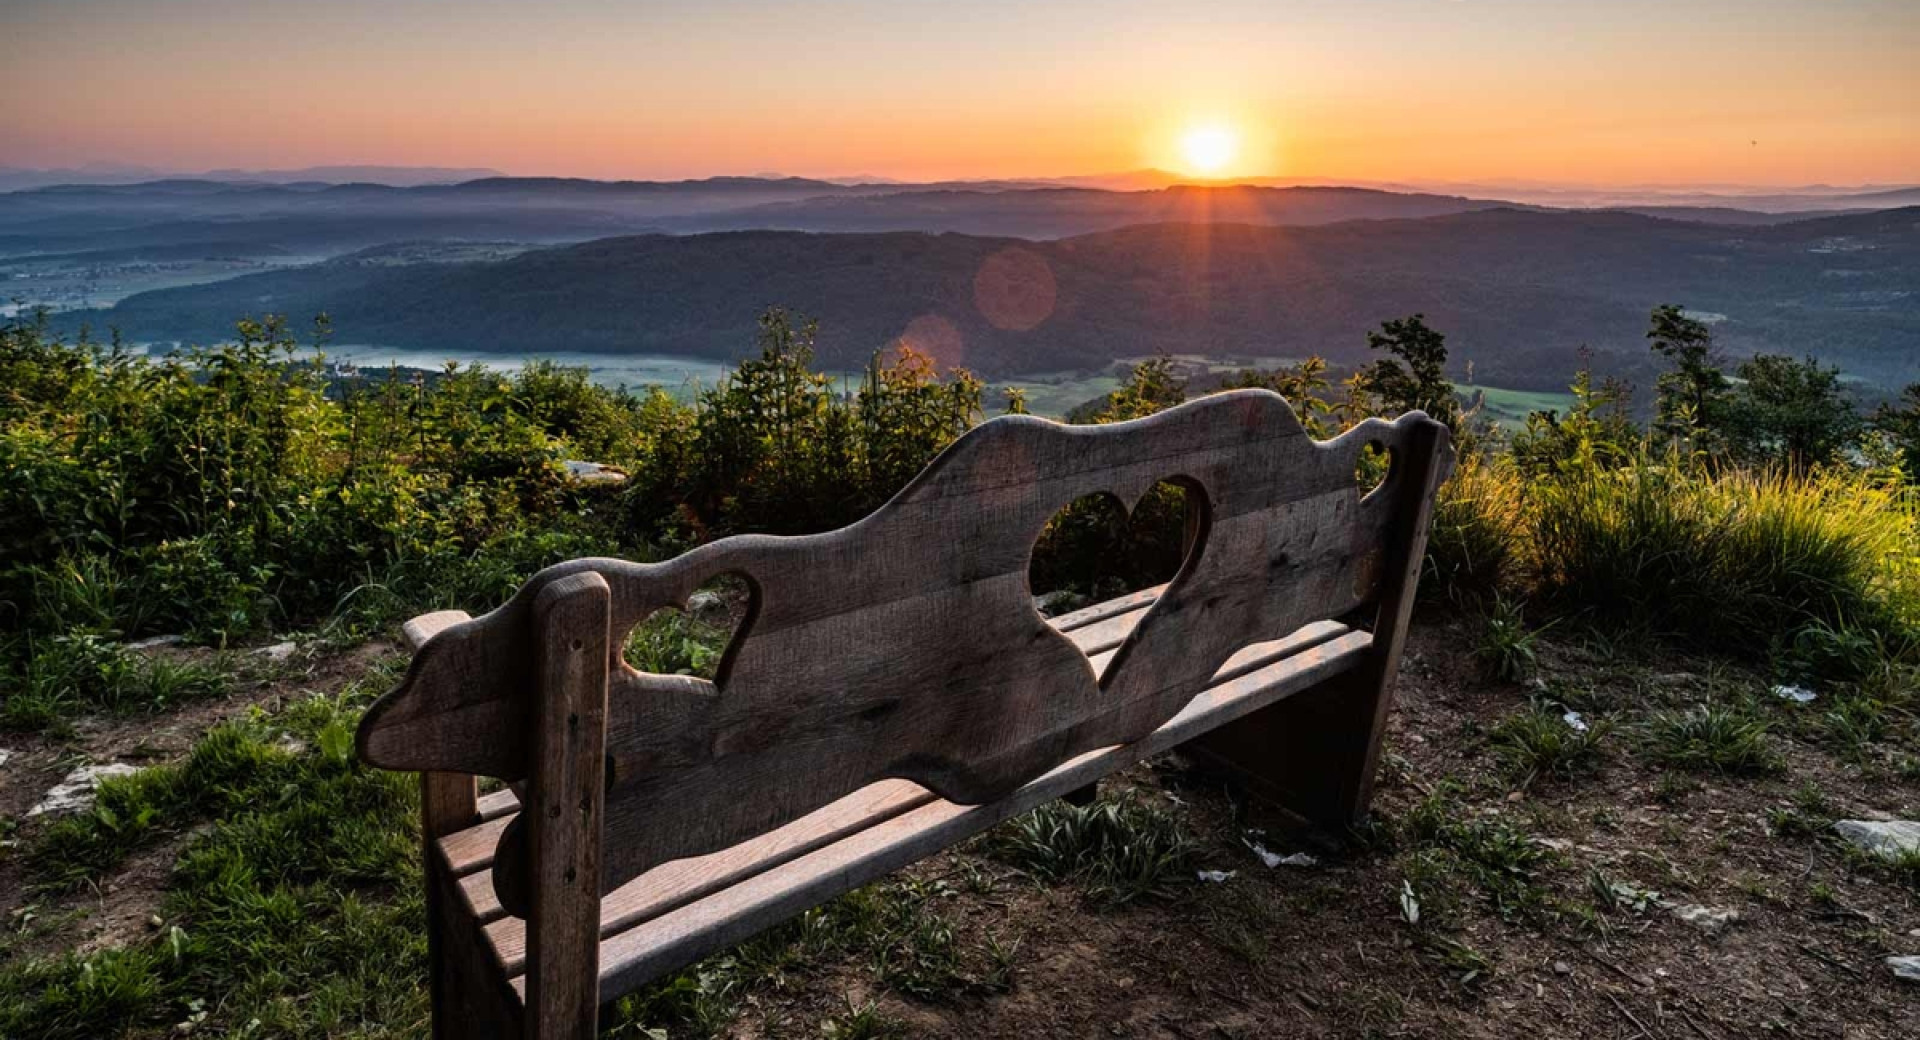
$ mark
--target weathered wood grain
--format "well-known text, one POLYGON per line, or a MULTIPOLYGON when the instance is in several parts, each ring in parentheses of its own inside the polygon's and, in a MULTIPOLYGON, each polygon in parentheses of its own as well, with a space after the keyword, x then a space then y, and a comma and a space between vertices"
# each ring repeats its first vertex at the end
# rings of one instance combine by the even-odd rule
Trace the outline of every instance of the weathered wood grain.
MULTIPOLYGON (((911 779, 958 803, 989 803, 1077 752, 1139 738, 1172 714, 1240 647, 1372 600, 1380 589, 1382 553, 1402 466, 1363 502, 1353 476, 1358 453, 1370 441, 1396 448, 1431 422, 1416 413, 1391 424, 1373 420, 1324 445, 1312 442, 1277 395, 1246 390, 1202 399, 1144 420, 1104 427, 1068 427, 1019 416, 996 419, 970 431, 874 516, 839 531, 801 538, 741 537, 716 542, 661 565, 585 559, 545 571, 500 611, 444 630, 423 647, 405 684, 369 712, 360 735, 363 756, 386 767, 448 769, 519 779, 527 775, 532 641, 527 605, 545 584, 591 570, 610 582, 615 640, 656 608, 681 604, 699 584, 724 573, 745 576, 753 602, 714 682, 620 671, 612 681, 604 886, 608 891, 663 861, 714 851, 774 828, 884 777, 911 779), (1031 548, 1049 517, 1075 499, 1105 491, 1130 504, 1163 478, 1186 484, 1203 511, 1194 550, 1097 682, 1086 657, 1033 610, 1025 576, 1031 548)), ((525 860, 524 843, 511 833, 501 858, 525 860)))
MULTIPOLYGON (((919 785, 904 781, 883 781, 767 834, 730 849, 659 866, 605 897, 602 906, 602 936, 610 935, 730 887, 832 843, 843 840, 936 799, 919 785)), ((1221 668, 1214 685, 1218 687, 1266 670, 1261 679, 1242 693, 1253 698, 1272 695, 1304 665, 1287 666, 1286 661, 1350 635, 1348 627, 1332 622, 1318 622, 1280 639, 1249 647, 1221 668)), ((512 975, 521 972, 526 952, 526 923, 506 914, 494 896, 492 882, 480 863, 461 882, 473 913, 487 923, 486 933, 496 955, 512 975)), ((1111 756, 1102 760, 1119 769, 1135 759, 1111 756)), ((1216 707, 1212 722, 1231 717, 1216 707)), ((1244 706, 1248 701, 1226 698, 1220 703, 1244 706)))
POLYGON ((616 652, 610 642, 611 589, 600 575, 588 570, 545 585, 533 609, 539 652, 539 696, 534 745, 537 770, 521 817, 529 850, 527 931, 531 937, 527 969, 527 1040, 592 1040, 597 1032, 600 865, 603 854, 603 775, 609 663, 616 652))
POLYGON ((1414 604, 1437 487, 1447 476, 1451 458, 1446 427, 1434 424, 1414 430, 1395 450, 1395 465, 1404 479, 1380 492, 1391 496, 1393 523, 1387 537, 1389 577, 1374 610, 1374 641, 1363 664, 1332 682, 1215 730, 1196 741, 1191 751, 1238 775, 1255 794, 1282 805, 1319 824, 1338 829, 1360 822, 1368 805, 1404 642, 1414 604))
MULTIPOLYGON (((735 944, 810 907, 950 846, 1020 813, 1152 755, 1180 745, 1200 733, 1341 674, 1363 661, 1372 640, 1368 633, 1354 631, 1202 692, 1165 724, 1138 742, 1077 755, 999 801, 972 807, 938 799, 760 873, 704 899, 689 902, 613 934, 602 943, 602 994, 621 994, 735 944)), ((496 935, 511 918, 488 927, 496 935)))

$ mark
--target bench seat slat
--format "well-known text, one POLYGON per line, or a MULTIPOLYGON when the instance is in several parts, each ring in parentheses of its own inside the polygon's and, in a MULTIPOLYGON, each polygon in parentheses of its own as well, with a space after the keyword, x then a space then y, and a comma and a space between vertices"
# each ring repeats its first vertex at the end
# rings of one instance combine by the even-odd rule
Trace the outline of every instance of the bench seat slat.
MULTIPOLYGON (((1126 618, 1122 636, 1140 621, 1156 596, 1166 586, 1162 585, 1100 603, 1050 621, 1090 656, 1097 676, 1104 670, 1120 640, 1112 639, 1110 627, 1091 633, 1079 631, 1094 623, 1126 618), (1101 649, 1089 649, 1097 644, 1101 649)), ((479 819, 485 823, 500 822, 492 828, 472 828, 442 841, 443 853, 454 876, 464 877, 490 865, 505 821, 501 819, 518 811, 520 802, 514 790, 504 788, 481 797, 478 802, 479 819)))
MULTIPOLYGON (((1140 742, 1088 752, 1068 761, 999 802, 967 807, 937 799, 604 939, 600 950, 602 994, 615 995, 740 942, 769 926, 927 856, 1117 770, 1340 674, 1362 662, 1373 641, 1368 632, 1350 632, 1202 692, 1179 714, 1140 742)), ((497 955, 505 934, 525 926, 516 918, 504 918, 487 929, 497 955)), ((524 995, 524 976, 508 966, 515 991, 524 995)))
MULTIPOLYGON (((1113 770, 1150 755, 1340 671, 1370 644, 1370 637, 1336 622, 1322 620, 1281 638, 1243 647, 1218 669, 1211 687, 1146 741, 1088 753, 1046 774, 1001 803, 959 807, 906 780, 883 781, 743 845, 662 865, 603 898, 601 933, 605 943, 637 933, 666 935, 706 903, 732 899, 732 893, 763 877, 789 877, 798 864, 811 862, 841 846, 883 848, 893 855, 901 838, 915 843, 906 863, 925 854, 925 848, 957 840, 948 833, 956 825, 983 829, 1113 770)), ((469 913, 482 926, 493 960, 520 987, 525 966, 526 923, 506 914, 495 893, 491 869, 496 845, 520 806, 515 790, 501 789, 479 799, 481 824, 439 840, 439 851, 469 913)), ((1103 602, 1050 621, 1087 653, 1096 674, 1104 674, 1120 644, 1152 605, 1157 588, 1103 602)), ((621 968, 610 960, 603 976, 618 968, 634 977, 655 970, 644 965, 621 968)), ((896 867, 880 867, 869 879, 896 867)), ((688 936, 706 945, 693 928, 688 936)))
MULTIPOLYGON (((605 896, 602 906, 602 935, 606 937, 705 897, 936 800, 930 792, 912 782, 897 780, 878 783, 764 836, 728 850, 663 865, 605 896)), ((493 891, 490 874, 482 870, 461 879, 469 905, 487 925, 487 938, 510 975, 524 969, 525 922, 506 915, 493 891)), ((1290 636, 1247 647, 1220 669, 1220 682, 1225 683, 1349 634, 1350 629, 1336 622, 1310 624, 1290 636)), ((1096 669, 1104 667, 1105 661, 1096 660, 1096 669)))

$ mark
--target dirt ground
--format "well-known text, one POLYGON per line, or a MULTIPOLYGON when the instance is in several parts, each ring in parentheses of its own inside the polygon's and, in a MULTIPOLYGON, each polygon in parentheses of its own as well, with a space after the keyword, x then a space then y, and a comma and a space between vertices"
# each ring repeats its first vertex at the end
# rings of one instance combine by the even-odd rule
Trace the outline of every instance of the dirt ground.
MULTIPOLYGON (((1836 817, 1920 817, 1920 785, 1910 772, 1847 760, 1793 729, 1786 704, 1772 740, 1786 768, 1756 779, 1667 773, 1637 751, 1633 727, 1650 704, 1683 703, 1707 682, 1708 664, 1660 654, 1623 661, 1568 641, 1543 643, 1542 675, 1556 692, 1574 689, 1588 718, 1618 720, 1591 775, 1517 786, 1496 770, 1485 736, 1497 721, 1526 705, 1528 688, 1480 679, 1463 625, 1428 616, 1417 623, 1403 670, 1375 806, 1380 825, 1357 841, 1293 829, 1282 815, 1240 799, 1175 755, 1152 761, 1102 785, 1171 808, 1203 846, 1197 868, 1233 872, 1224 882, 1179 884, 1166 897, 1103 909, 1073 885, 1041 886, 973 848, 934 857, 909 871, 927 883, 966 876, 971 883, 942 885, 926 910, 949 922, 964 943, 1018 943, 1005 984, 917 997, 883 985, 861 958, 754 982, 724 1034, 741 1037, 821 1036, 823 1023, 869 1001, 900 1035, 965 1038, 1083 1037, 1250 1038, 1258 1037, 1905 1038, 1920 1036, 1920 984, 1895 980, 1883 958, 1920 952, 1920 894, 1909 880, 1870 866, 1821 833, 1783 833, 1777 819, 1816 787, 1836 817), (1408 852, 1393 824, 1436 789, 1457 791, 1456 811, 1468 819, 1507 819, 1552 855, 1533 877, 1553 909, 1504 915, 1472 885, 1429 901, 1423 924, 1409 925, 1402 899, 1408 852), (1313 866, 1265 866, 1248 845, 1254 829, 1271 851, 1312 853, 1313 866), (1683 920, 1669 906, 1684 904, 1734 912, 1717 930, 1683 920), (1602 895, 1609 882, 1660 895, 1640 902, 1602 895)), ((3 735, 0 746, 15 753, 0 769, 0 814, 15 820, 78 760, 144 763, 176 756, 217 719, 347 683, 392 647, 376 646, 300 660, 228 697, 163 716, 84 723, 65 737, 3 735)), ((143 852, 100 888, 54 904, 29 897, 17 855, 0 857, 0 904, 9 915, 13 955, 128 941, 149 926, 181 837, 143 852)), ((38 821, 21 821, 9 841, 30 840, 38 821)), ((1715 681, 1762 683, 1736 671, 1715 681)))

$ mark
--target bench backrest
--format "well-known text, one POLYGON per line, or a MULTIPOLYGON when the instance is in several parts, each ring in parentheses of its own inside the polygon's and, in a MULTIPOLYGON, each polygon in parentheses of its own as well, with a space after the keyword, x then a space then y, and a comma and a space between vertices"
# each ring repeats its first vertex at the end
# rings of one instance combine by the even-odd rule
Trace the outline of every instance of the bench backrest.
MULTIPOLYGON (((714 680, 636 672, 621 659, 609 663, 601 891, 609 891, 658 863, 736 845, 884 778, 908 778, 957 803, 990 802, 1080 752, 1140 739, 1180 710, 1238 648, 1374 602, 1388 573, 1405 569, 1410 519, 1438 481, 1435 464, 1408 465, 1409 452, 1444 459, 1446 430, 1421 414, 1365 422, 1331 442, 1313 442, 1279 395, 1239 390, 1203 398, 1142 420, 1105 426, 1067 426, 1029 417, 997 417, 964 434, 897 496, 858 524, 802 537, 735 536, 658 564, 582 559, 541 571, 504 607, 439 634, 420 649, 404 682, 369 711, 359 736, 362 756, 378 766, 530 779, 538 660, 532 608, 543 587, 584 570, 598 573, 611 588, 610 653, 617 659, 631 627, 721 574, 745 578, 752 601, 714 680), (1036 612, 1026 578, 1032 550, 1051 516, 1081 497, 1106 492, 1130 506, 1163 479, 1184 485, 1199 520, 1182 568, 1097 679, 1087 657, 1036 612), (1366 445, 1383 446, 1394 459, 1382 486, 1363 497, 1355 468, 1366 445)), ((512 831, 500 849, 496 875, 527 853, 512 831)))

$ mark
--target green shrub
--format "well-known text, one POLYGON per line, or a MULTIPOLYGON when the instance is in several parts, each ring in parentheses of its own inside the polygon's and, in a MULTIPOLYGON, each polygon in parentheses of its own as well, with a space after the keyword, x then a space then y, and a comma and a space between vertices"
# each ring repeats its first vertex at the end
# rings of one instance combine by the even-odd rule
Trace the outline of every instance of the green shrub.
POLYGON ((1801 479, 1731 472, 1713 476, 1673 456, 1623 469, 1539 482, 1530 488, 1527 536, 1539 591, 1561 610, 1615 625, 1640 627, 1721 650, 1766 652, 1777 633, 1794 632, 1813 624, 1874 626, 1909 653, 1920 616, 1920 562, 1915 559, 1916 514, 1909 498, 1840 473, 1801 479))
POLYGON ((1513 565, 1520 542, 1522 516, 1521 482, 1510 466, 1499 460, 1471 454, 1457 460, 1453 474, 1438 492, 1428 539, 1421 589, 1422 597, 1444 597, 1456 603, 1471 605, 1483 604, 1499 595, 1513 580, 1513 565))

